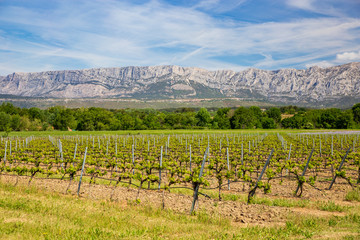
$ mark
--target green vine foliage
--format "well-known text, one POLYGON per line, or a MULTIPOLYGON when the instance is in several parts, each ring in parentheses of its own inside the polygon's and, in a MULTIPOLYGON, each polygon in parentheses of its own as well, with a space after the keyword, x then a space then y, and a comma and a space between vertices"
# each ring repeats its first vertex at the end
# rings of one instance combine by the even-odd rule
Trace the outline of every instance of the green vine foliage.
POLYGON ((330 179, 334 176, 344 179, 353 186, 360 183, 360 141, 356 135, 341 135, 325 136, 325 134, 306 135, 298 134, 262 134, 258 133, 236 134, 222 134, 213 133, 209 134, 158 135, 92 136, 27 137, 0 138, 0 169, 2 174, 10 174, 18 176, 43 177, 52 177, 62 179, 74 179, 80 175, 86 147, 87 151, 84 173, 84 177, 95 183, 98 178, 109 179, 117 184, 122 181, 137 183, 148 183, 150 187, 155 188, 154 184, 160 182, 159 172, 161 169, 161 187, 170 190, 173 186, 195 187, 198 183, 202 187, 219 188, 219 200, 228 180, 232 182, 242 182, 244 191, 254 186, 272 148, 276 150, 258 186, 265 193, 271 193, 271 189, 278 179, 284 180, 295 181, 302 191, 305 184, 317 187, 319 176, 325 172, 330 179), (356 150, 350 152, 342 169, 337 171, 346 150, 350 146, 356 150), (309 153, 314 146, 315 151, 304 176, 301 176, 309 153), (205 167, 201 179, 199 175, 205 151, 208 146, 210 150, 206 160, 205 167), (160 150, 163 146, 162 167, 160 167, 160 150), (229 153, 229 166, 228 168, 226 148, 229 153), (7 144, 7 150, 5 158, 5 144, 7 144), (9 147, 11 142, 12 149, 10 154, 9 147), (62 147, 62 154, 60 149, 59 140, 62 147), (191 146, 191 163, 190 160, 190 144, 191 146), (75 145, 77 145, 77 151, 75 155, 75 145))

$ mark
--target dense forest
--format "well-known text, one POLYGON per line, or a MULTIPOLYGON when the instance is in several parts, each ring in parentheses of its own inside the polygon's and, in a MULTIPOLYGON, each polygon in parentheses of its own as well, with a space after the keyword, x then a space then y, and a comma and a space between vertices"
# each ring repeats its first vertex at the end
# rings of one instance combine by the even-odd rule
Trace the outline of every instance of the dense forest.
POLYGON ((311 109, 299 108, 295 106, 273 107, 264 110, 254 106, 248 108, 244 107, 240 107, 235 109, 227 108, 221 108, 216 110, 184 108, 172 110, 160 110, 146 109, 142 110, 128 109, 121 110, 115 109, 111 110, 93 107, 73 109, 57 106, 44 110, 37 108, 22 108, 16 107, 10 103, 2 103, 0 106, 0 131, 8 132, 13 131, 75 130, 80 131, 107 130, 133 130, 156 129, 268 129, 282 128, 293 129, 315 129, 319 128, 330 129, 348 129, 360 127, 360 103, 354 105, 351 109, 343 110, 334 108, 328 109, 311 109))

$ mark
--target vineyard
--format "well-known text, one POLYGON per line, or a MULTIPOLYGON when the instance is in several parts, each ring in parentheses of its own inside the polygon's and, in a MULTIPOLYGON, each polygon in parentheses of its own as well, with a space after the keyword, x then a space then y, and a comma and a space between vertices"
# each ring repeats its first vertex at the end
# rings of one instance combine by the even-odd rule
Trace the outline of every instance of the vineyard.
MULTIPOLYGON (((169 190, 181 188, 194 190, 193 208, 199 192, 206 197, 200 190, 214 189, 218 191, 218 200, 222 199, 222 191, 247 192, 249 204, 256 191, 271 195, 274 187, 278 189, 285 181, 295 189, 286 188, 282 192, 277 191, 276 195, 294 195, 300 197, 305 193, 304 185, 320 191, 330 191, 334 184, 347 184, 354 187, 360 183, 360 153, 359 134, 266 134, 250 134, 138 135, 71 136, 53 137, 20 137, 2 138, 0 143, 1 173, 6 175, 27 176, 29 186, 34 178, 57 178, 69 183, 65 193, 71 185, 85 180, 91 184, 101 183, 113 186, 113 192, 120 183, 138 187, 138 193, 141 189, 152 190, 169 190)), ((81 195, 81 187, 79 183, 77 195, 81 195)))
MULTIPOLYGON (((357 226, 360 222, 357 212, 358 204, 344 201, 349 191, 359 191, 360 179, 360 153, 359 132, 297 133, 286 132, 276 133, 272 132, 266 133, 255 132, 239 133, 171 134, 98 135, 28 136, 13 136, 0 139, 0 182, 16 188, 38 186, 66 195, 84 199, 103 199, 107 201, 136 206, 150 205, 160 209, 168 209, 187 216, 196 216, 201 219, 204 213, 217 213, 234 223, 267 226, 286 224, 285 230, 277 230, 280 235, 290 231, 292 235, 313 236, 314 232, 306 230, 301 231, 288 224, 289 214, 309 214, 309 209, 318 216, 331 217, 329 221, 343 221, 344 226, 348 227, 349 222, 357 226), (344 212, 354 208, 355 213, 348 215, 344 212)), ((0 207, 4 207, 4 199, 0 200, 0 207)), ((305 221, 300 219, 292 222, 305 221)))

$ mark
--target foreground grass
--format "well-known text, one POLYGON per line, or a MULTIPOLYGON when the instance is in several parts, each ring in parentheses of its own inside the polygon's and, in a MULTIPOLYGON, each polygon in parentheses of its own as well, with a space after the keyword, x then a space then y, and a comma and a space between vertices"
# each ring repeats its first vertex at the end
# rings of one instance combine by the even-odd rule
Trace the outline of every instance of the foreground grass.
MULTIPOLYGON (((79 135, 86 136, 90 135, 94 136, 109 135, 138 135, 142 134, 157 135, 165 134, 163 135, 184 134, 241 134, 274 133, 288 133, 311 132, 323 132, 338 131, 333 129, 315 129, 311 130, 287 129, 229 129, 225 130, 217 129, 167 129, 163 130, 134 130, 112 131, 75 131, 71 132, 67 131, 57 131, 59 130, 51 131, 30 131, 10 132, 9 136, 27 137, 28 136, 54 136, 74 136, 79 135)), ((4 136, 7 134, 4 132, 0 132, 0 136, 4 136)), ((351 131, 349 128, 345 131, 351 131)))
POLYGON ((130 203, 93 200, 58 194, 37 189, 33 187, 29 188, 21 186, 16 187, 6 184, 0 183, 0 239, 290 239, 318 238, 323 239, 360 239, 360 216, 358 209, 343 217, 330 217, 326 218, 289 215, 289 219, 284 226, 270 227, 250 226, 241 228, 235 223, 216 215, 211 215, 205 212, 200 212, 193 216, 175 213, 169 210, 162 210, 146 205, 134 205, 130 203))
MULTIPOLYGON (((348 212, 352 211, 354 207, 344 206, 337 204, 332 201, 320 201, 322 200, 314 201, 310 201, 312 200, 297 198, 299 199, 275 198, 259 197, 255 195, 250 204, 259 204, 269 206, 284 207, 293 208, 291 207, 302 208, 315 209, 323 211, 334 212, 348 212)), ((228 193, 221 193, 222 200, 229 201, 237 201, 247 203, 248 194, 244 193, 238 193, 234 194, 228 193)), ((188 189, 183 189, 179 188, 181 189, 176 189, 170 190, 174 193, 178 193, 187 195, 192 196, 193 192, 188 189)), ((212 191, 201 189, 200 191, 211 197, 213 199, 218 199, 218 195, 217 191, 212 191)), ((353 191, 348 192, 351 193, 353 197, 353 191)), ((360 205, 358 208, 360 214, 360 205)))
POLYGON ((346 196, 345 197, 346 200, 349 201, 355 201, 360 202, 360 186, 359 186, 354 189, 348 192, 346 196))

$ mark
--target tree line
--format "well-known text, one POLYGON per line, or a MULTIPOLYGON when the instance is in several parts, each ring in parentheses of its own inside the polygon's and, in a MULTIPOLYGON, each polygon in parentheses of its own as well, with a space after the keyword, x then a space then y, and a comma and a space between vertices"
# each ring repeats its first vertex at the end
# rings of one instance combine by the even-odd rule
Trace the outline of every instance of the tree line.
POLYGON ((81 131, 114 130, 134 130, 157 129, 271 129, 279 128, 294 129, 348 129, 360 127, 360 103, 354 105, 351 109, 343 110, 335 108, 325 109, 312 109, 300 108, 296 106, 272 107, 265 109, 261 109, 257 106, 232 108, 222 108, 215 110, 210 110, 203 108, 198 110, 191 108, 182 108, 173 110, 135 109, 106 109, 93 107, 72 109, 59 106, 51 107, 44 110, 35 107, 29 108, 20 108, 15 106, 10 103, 2 103, 0 106, 0 131, 35 131, 58 130, 67 130, 69 129, 81 131))

